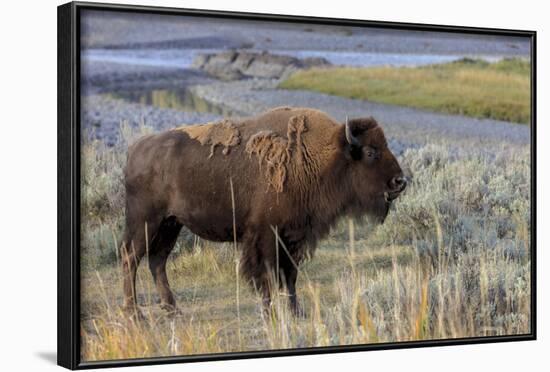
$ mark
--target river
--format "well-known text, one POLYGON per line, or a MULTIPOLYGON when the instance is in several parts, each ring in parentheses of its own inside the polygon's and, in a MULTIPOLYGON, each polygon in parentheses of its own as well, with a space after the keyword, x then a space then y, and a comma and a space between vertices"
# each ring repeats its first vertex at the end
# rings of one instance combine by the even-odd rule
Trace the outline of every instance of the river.
MULTIPOLYGON (((504 58, 499 56, 479 55, 472 56, 466 55, 422 54, 388 53, 357 51, 282 50, 270 50, 269 53, 287 55, 300 58, 317 57, 323 57, 333 64, 362 67, 389 66, 417 66, 450 62, 466 57, 479 58, 492 62, 504 58)), ((81 57, 89 61, 106 62, 144 66, 174 68, 190 68, 194 59, 198 54, 219 52, 219 49, 186 49, 90 49, 83 51, 81 57)), ((261 50, 247 49, 252 52, 261 52, 261 50)))

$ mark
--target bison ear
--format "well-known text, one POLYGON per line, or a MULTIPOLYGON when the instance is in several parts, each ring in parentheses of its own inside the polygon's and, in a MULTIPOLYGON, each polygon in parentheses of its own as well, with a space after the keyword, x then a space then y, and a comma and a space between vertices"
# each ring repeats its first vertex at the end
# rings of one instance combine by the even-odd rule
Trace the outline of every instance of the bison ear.
POLYGON ((362 144, 361 137, 363 137, 365 132, 367 128, 366 128, 362 119, 355 119, 349 120, 346 115, 346 120, 343 126, 343 143, 345 150, 346 155, 351 159, 356 160, 360 160, 362 157, 362 144))

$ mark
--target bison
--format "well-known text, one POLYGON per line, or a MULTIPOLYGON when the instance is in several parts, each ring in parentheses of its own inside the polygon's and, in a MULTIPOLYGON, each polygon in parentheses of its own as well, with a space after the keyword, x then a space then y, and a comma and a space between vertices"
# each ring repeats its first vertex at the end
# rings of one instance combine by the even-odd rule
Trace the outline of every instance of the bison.
POLYGON ((176 302, 170 289, 165 270, 167 259, 183 226, 204 239, 217 242, 238 242, 241 250, 241 272, 262 296, 264 305, 269 308, 274 279, 288 292, 291 309, 296 315, 301 313, 296 293, 298 266, 303 259, 313 253, 317 241, 325 236, 340 217, 369 215, 383 223, 393 200, 405 189, 407 183, 399 164, 389 148, 382 129, 373 118, 358 118, 339 123, 321 111, 308 108, 279 107, 251 118, 180 127, 157 134, 145 136, 129 148, 125 176, 126 198, 126 229, 122 250, 124 309, 137 313, 135 282, 137 268, 141 258, 146 255, 160 298, 162 309, 176 311, 176 302))

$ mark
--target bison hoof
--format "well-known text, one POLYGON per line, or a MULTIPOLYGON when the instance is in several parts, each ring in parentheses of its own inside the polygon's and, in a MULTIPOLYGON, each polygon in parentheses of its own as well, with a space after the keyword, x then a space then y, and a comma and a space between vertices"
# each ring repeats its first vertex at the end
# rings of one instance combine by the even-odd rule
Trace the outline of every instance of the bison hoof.
POLYGON ((136 305, 134 306, 124 306, 122 309, 125 317, 129 320, 133 322, 138 323, 145 322, 146 320, 145 316, 143 314, 136 305))
POLYGON ((160 306, 161 309, 165 311, 170 315, 176 316, 182 314, 178 307, 176 305, 167 303, 161 303, 160 306))
POLYGON ((293 315, 298 318, 307 318, 307 314, 306 312, 301 305, 297 304, 290 307, 293 315))

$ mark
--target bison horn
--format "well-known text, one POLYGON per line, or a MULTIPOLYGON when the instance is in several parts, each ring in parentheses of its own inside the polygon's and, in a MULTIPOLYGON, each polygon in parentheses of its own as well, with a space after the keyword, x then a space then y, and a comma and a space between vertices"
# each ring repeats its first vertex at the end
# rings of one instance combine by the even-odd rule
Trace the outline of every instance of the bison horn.
POLYGON ((360 145, 360 143, 356 137, 352 134, 351 129, 349 125, 348 117, 346 115, 345 130, 346 140, 350 145, 359 147, 360 145))

